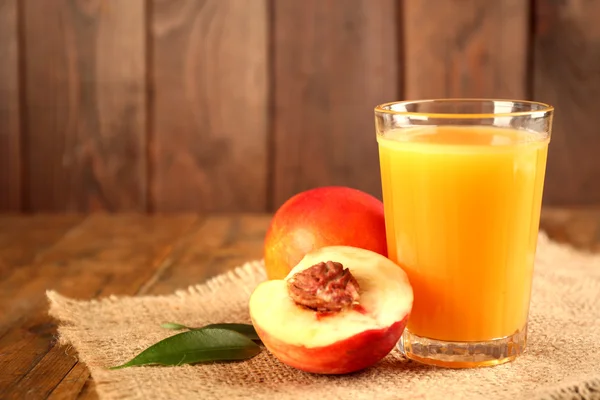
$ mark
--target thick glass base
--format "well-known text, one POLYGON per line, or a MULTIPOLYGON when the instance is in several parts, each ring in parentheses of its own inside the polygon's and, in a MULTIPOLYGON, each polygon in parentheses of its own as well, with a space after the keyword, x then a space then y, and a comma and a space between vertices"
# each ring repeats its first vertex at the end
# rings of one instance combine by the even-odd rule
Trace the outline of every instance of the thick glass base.
POLYGON ((425 364, 450 368, 469 368, 499 365, 513 360, 524 352, 527 340, 527 325, 522 329, 509 337, 480 342, 449 342, 419 337, 406 329, 398 345, 399 350, 408 358, 425 364))

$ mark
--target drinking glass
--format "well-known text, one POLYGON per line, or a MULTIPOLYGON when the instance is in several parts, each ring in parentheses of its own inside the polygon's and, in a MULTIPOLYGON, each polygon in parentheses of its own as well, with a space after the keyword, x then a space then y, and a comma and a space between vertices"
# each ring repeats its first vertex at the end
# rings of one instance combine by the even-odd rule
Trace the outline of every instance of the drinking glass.
POLYGON ((432 365, 462 368, 501 364, 514 359, 525 350, 527 338, 527 324, 548 147, 551 135, 553 108, 540 102, 484 99, 436 99, 387 103, 374 108, 386 226, 388 255, 405 270, 414 289, 414 303, 407 327, 398 346, 408 358, 432 365))

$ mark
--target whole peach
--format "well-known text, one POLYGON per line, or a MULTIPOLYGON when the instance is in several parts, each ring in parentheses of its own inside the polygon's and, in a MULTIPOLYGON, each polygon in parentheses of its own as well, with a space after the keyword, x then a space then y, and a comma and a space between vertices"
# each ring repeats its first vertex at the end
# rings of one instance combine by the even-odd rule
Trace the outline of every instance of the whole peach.
POLYGON ((351 246, 370 250, 387 257, 387 249, 383 203, 373 196, 357 189, 339 186, 327 186, 308 190, 295 195, 286 201, 276 212, 265 237, 264 248, 264 259, 268 279, 283 279, 296 264, 309 252, 322 247, 338 245, 351 246))

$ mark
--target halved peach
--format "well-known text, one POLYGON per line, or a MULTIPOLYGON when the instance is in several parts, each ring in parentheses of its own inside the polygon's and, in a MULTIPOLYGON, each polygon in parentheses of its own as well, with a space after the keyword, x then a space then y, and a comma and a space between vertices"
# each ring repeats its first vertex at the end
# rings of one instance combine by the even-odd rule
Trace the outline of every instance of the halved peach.
POLYGON ((266 348, 283 363, 307 372, 325 374, 343 374, 360 370, 375 364, 388 354, 401 337, 411 311, 413 302, 413 291, 406 275, 399 266, 384 256, 369 250, 346 246, 328 246, 309 252, 290 272, 284 279, 267 281, 260 284, 251 295, 249 306, 252 322, 266 348), (338 262, 350 271, 359 286, 358 302, 339 311, 325 312, 306 307, 293 300, 288 290, 288 283, 292 277, 320 263, 338 262))

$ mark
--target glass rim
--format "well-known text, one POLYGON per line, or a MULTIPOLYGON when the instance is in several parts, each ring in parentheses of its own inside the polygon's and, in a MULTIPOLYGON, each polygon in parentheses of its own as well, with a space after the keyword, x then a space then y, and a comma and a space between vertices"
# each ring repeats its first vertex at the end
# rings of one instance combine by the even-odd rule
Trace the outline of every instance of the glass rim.
POLYGON ((470 119, 528 116, 540 113, 545 114, 554 112, 554 107, 549 104, 537 101, 508 99, 494 98, 428 98, 430 99, 407 100, 401 100, 383 103, 375 106, 375 113, 406 116, 435 118, 470 119), (475 103, 478 102, 509 102, 515 104, 523 104, 540 107, 539 109, 533 110, 496 113, 463 113, 433 112, 399 111, 384 108, 396 105, 436 103, 469 102, 475 103))

